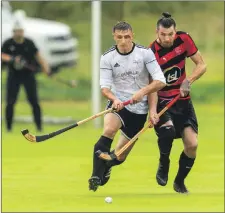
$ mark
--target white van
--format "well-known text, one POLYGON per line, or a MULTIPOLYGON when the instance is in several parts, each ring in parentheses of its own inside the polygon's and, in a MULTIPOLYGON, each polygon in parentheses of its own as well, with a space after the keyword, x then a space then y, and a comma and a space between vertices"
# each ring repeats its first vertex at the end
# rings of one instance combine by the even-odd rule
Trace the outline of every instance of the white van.
POLYGON ((1 44, 8 38, 12 37, 12 29, 14 22, 15 18, 22 17, 23 19, 23 23, 24 27, 25 37, 32 39, 38 48, 40 52, 52 69, 54 71, 55 71, 62 67, 69 66, 74 66, 77 62, 78 58, 77 47, 78 43, 77 39, 72 37, 71 31, 70 27, 65 24, 53 21, 36 18, 26 17, 26 13, 22 10, 18 10, 13 13, 9 2, 4 1, 2 4, 2 39, 1 44))

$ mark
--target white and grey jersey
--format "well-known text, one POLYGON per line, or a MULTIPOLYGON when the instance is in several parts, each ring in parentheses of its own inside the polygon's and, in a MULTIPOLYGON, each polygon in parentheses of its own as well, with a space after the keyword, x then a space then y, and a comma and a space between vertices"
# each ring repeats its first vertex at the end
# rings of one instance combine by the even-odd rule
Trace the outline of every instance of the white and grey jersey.
MULTIPOLYGON (((107 88, 111 89, 114 94, 119 100, 124 101, 131 99, 132 95, 142 88, 149 84, 149 77, 151 76, 152 79, 161 81, 165 83, 165 78, 163 73, 156 59, 154 54, 150 48, 146 48, 142 46, 134 44, 133 48, 131 52, 126 54, 121 54, 118 50, 116 46, 113 47, 101 56, 100 65, 100 84, 101 88, 107 88)), ((145 96, 142 101, 136 104, 126 106, 127 109, 132 112, 138 114, 146 114, 148 111, 148 107, 147 96, 145 96)))

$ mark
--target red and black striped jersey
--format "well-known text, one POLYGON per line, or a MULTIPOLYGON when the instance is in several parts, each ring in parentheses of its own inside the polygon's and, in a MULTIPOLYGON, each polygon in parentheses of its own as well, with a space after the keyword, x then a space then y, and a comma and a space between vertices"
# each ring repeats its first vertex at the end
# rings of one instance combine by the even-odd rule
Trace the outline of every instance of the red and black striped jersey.
MULTIPOLYGON (((174 45, 169 48, 165 48, 160 45, 156 39, 154 42, 150 44, 150 47, 154 53, 157 60, 165 76, 167 85, 162 89, 158 92, 158 96, 161 98, 169 99, 174 97, 180 93, 180 89, 179 89, 182 82, 186 77, 185 67, 185 63, 186 57, 189 57, 195 54, 198 50, 198 49, 195 44, 191 37, 188 33, 180 31, 178 31, 177 33, 176 31, 175 39, 173 44, 174 45)), ((187 99, 191 97, 189 96, 184 98, 187 99)))

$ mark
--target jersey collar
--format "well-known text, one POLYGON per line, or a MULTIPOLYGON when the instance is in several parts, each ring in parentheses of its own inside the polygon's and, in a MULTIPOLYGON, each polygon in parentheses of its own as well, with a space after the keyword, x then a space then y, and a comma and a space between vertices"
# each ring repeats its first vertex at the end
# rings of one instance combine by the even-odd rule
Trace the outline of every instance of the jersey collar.
POLYGON ((133 41, 133 46, 130 52, 126 53, 121 53, 117 47, 117 45, 115 46, 117 51, 120 55, 128 55, 133 52, 134 49, 136 45, 133 41))

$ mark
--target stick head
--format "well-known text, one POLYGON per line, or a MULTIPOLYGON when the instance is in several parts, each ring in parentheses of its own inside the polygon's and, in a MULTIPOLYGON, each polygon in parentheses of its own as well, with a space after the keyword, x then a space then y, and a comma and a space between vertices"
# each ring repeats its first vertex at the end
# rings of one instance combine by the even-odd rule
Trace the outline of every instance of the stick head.
POLYGON ((117 158, 116 154, 112 153, 113 154, 110 154, 103 152, 100 150, 99 150, 95 152, 99 158, 103 159, 101 160, 109 161, 113 160, 117 158))
POLYGON ((34 135, 30 134, 28 129, 23 130, 21 132, 22 134, 28 141, 33 142, 37 142, 36 139, 36 137, 34 135))

